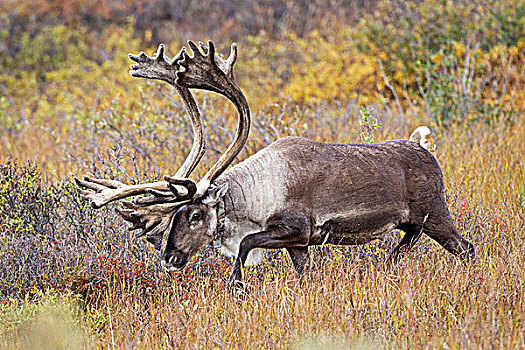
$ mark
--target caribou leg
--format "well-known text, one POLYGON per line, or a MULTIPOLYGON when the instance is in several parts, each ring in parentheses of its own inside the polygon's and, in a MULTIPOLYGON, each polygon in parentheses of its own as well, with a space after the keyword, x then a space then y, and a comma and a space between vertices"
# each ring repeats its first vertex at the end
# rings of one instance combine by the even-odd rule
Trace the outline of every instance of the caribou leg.
POLYGON ((297 223, 301 222, 301 225, 283 225, 281 220, 278 224, 269 226, 267 230, 248 235, 241 241, 237 260, 229 280, 229 285, 238 288, 243 288, 242 276, 243 278, 243 268, 249 253, 253 248, 273 249, 306 247, 309 241, 309 227, 306 219, 292 220, 297 223))
POLYGON ((308 245, 304 247, 294 247, 286 248, 292 260, 295 269, 299 276, 302 276, 304 272, 308 271, 310 267, 310 257, 308 245))
POLYGON ((471 243, 461 236, 459 232, 455 226, 451 217, 447 210, 446 216, 436 216, 430 217, 423 229, 423 232, 436 241, 448 251, 466 261, 472 261, 475 257, 475 252, 474 247, 471 243))
POLYGON ((405 224, 400 224, 397 228, 405 232, 405 234, 397 246, 393 250, 390 255, 388 259, 388 265, 391 265, 397 263, 399 259, 399 255, 403 253, 407 253, 415 244, 419 239, 422 233, 421 229, 415 225, 408 223, 403 223, 405 224))

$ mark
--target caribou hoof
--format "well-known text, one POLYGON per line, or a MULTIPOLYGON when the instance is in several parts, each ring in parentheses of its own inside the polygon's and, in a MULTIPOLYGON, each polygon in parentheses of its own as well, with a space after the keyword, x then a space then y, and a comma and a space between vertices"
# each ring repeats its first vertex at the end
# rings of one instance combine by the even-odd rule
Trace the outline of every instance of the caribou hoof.
POLYGON ((247 294, 246 291, 246 287, 245 283, 232 274, 229 279, 228 284, 229 288, 234 294, 239 296, 247 294))
POLYGON ((245 288, 245 284, 243 281, 239 280, 230 279, 229 283, 228 283, 230 288, 238 290, 244 290, 245 288))

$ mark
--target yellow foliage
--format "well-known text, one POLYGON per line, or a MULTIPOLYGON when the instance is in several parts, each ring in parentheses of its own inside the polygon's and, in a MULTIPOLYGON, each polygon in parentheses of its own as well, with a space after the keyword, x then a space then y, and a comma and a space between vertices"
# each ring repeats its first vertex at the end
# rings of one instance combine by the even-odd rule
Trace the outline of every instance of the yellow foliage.
MULTIPOLYGON (((275 105, 314 108, 318 104, 343 105, 352 102, 358 105, 395 104, 395 109, 411 110, 414 114, 434 121, 436 125, 462 121, 507 118, 525 110, 524 83, 525 40, 523 34, 522 6, 511 0, 497 1, 489 0, 479 3, 432 0, 408 2, 402 7, 387 0, 381 2, 375 10, 364 16, 357 26, 332 25, 330 31, 314 30, 303 36, 288 31, 278 40, 265 33, 241 38, 236 74, 241 88, 245 91, 253 111, 267 111, 275 105), (385 69, 383 76, 379 64, 385 69)), ((143 50, 151 54, 156 49, 145 47, 133 34, 133 20, 125 27, 109 26, 98 35, 83 26, 71 27, 60 25, 46 27, 34 37, 27 35, 20 39, 20 52, 14 57, 0 57, 7 74, 0 75, 0 87, 5 95, 0 101, 0 140, 5 146, 1 157, 34 158, 37 154, 44 169, 66 174, 69 166, 59 156, 60 150, 48 147, 48 143, 75 138, 81 147, 89 137, 108 138, 103 135, 106 130, 118 128, 119 132, 130 132, 143 126, 144 130, 155 131, 155 120, 166 120, 167 100, 150 97, 169 90, 163 83, 154 83, 131 78, 127 72, 130 62, 126 53, 143 50), (39 135, 36 141, 29 135, 39 135)), ((233 112, 229 103, 214 98, 214 109, 233 112)), ((167 55, 175 55, 180 43, 168 43, 167 55)), ((294 125, 294 115, 279 120, 279 125, 294 125)), ((228 119, 225 126, 232 129, 235 124, 234 119, 228 119)), ((149 143, 147 133, 137 138, 149 143)), ((154 35, 150 30, 143 35, 147 39, 154 35)), ((301 121, 301 125, 311 125, 311 121, 301 121)), ((160 130, 161 135, 167 135, 170 130, 160 130)), ((209 98, 197 93, 198 99, 209 98)))
POLYGON ((289 95, 292 101, 314 104, 324 101, 342 101, 355 100, 358 96, 362 96, 362 103, 369 103, 378 97, 374 87, 378 84, 376 72, 377 67, 374 61, 367 56, 357 50, 350 40, 343 36, 334 41, 323 36, 319 32, 315 31, 305 38, 297 38, 294 43, 296 51, 300 51, 302 61, 296 62, 291 66, 292 77, 283 90, 285 95, 289 95))

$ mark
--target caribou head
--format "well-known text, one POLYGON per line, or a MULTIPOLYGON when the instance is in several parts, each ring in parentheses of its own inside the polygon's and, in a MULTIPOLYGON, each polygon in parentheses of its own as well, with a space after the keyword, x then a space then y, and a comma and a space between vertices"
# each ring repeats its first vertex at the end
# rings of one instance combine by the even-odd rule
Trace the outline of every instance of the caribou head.
MULTIPOLYGON (((100 208, 113 201, 133 196, 149 194, 145 197, 137 197, 130 201, 121 202, 121 207, 116 209, 117 213, 132 224, 129 230, 140 230, 136 237, 146 236, 148 241, 154 245, 156 249, 160 249, 163 234, 170 226, 173 215, 179 207, 198 194, 204 193, 217 172, 223 170, 229 158, 225 156, 197 185, 189 176, 205 153, 205 144, 202 118, 196 103, 189 88, 207 88, 214 91, 222 87, 208 80, 201 66, 210 65, 209 58, 213 57, 213 66, 216 74, 227 76, 230 81, 234 81, 233 68, 237 55, 237 46, 233 44, 230 56, 226 61, 215 54, 215 47, 211 43, 209 48, 204 43, 199 43, 205 54, 201 54, 194 42, 189 42, 189 47, 200 54, 190 58, 186 53, 184 46, 171 61, 164 53, 164 45, 159 45, 156 55, 151 58, 141 51, 138 55, 130 54, 129 58, 137 63, 130 67, 131 76, 165 81, 174 87, 179 94, 189 115, 194 134, 193 145, 187 157, 174 176, 165 176, 163 181, 134 185, 127 185, 119 181, 106 179, 101 179, 85 176, 81 179, 75 178, 79 193, 91 202, 92 208, 100 208), (181 69, 187 71, 179 77, 177 74, 181 69), (184 68, 178 63, 184 61, 184 68)), ((241 142, 247 138, 247 133, 238 133, 234 144, 241 142)))
POLYGON ((221 202, 228 189, 227 184, 219 186, 215 186, 207 190, 205 195, 192 201, 192 203, 181 206, 174 215, 173 220, 175 229, 171 231, 161 261, 162 266, 171 271, 177 271, 185 267, 190 257, 210 242, 217 239, 217 232, 220 232, 220 225, 219 220, 221 216, 221 202))

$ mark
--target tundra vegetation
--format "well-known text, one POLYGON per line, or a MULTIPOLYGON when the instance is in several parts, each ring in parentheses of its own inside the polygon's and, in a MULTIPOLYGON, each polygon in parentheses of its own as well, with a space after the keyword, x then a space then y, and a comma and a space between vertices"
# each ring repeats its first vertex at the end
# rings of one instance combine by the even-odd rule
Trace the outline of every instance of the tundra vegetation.
MULTIPOLYGON (((183 2, 177 5, 161 0, 144 5, 138 1, 101 0, 81 6, 71 0, 0 2, 0 242, 0 347, 83 348, 259 348, 351 346, 401 348, 525 348, 525 237, 525 154, 525 4, 516 0, 444 1, 280 1, 183 2), (227 290, 227 278, 234 261, 207 247, 194 257, 183 271, 169 275, 160 269, 160 254, 142 239, 136 240, 111 206, 95 211, 76 192, 70 178, 85 172, 130 183, 153 181, 176 172, 192 145, 192 127, 175 91, 164 83, 130 78, 128 52, 154 52, 159 41, 165 43, 167 52, 176 53, 188 38, 198 40, 214 39, 223 53, 234 40, 242 47, 237 65, 238 83, 250 101, 253 123, 250 136, 236 163, 282 136, 302 136, 316 141, 368 143, 407 138, 417 125, 429 125, 433 131, 434 153, 443 171, 448 204, 457 229, 475 246, 477 260, 466 265, 424 236, 395 267, 385 267, 386 258, 403 234, 395 230, 383 240, 360 246, 314 248, 315 268, 300 281, 286 252, 274 251, 263 264, 244 269, 247 294, 238 299, 227 290)), ((204 120, 208 150, 193 174, 203 175, 233 137, 236 121, 232 106, 213 93, 195 92, 204 120)))

